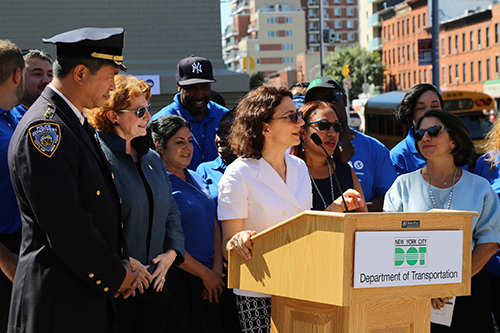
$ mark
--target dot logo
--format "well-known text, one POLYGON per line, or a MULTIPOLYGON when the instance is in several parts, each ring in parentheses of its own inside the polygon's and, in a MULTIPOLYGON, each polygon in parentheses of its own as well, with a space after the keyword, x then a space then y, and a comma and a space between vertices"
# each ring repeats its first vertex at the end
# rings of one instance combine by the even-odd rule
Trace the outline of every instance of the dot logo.
POLYGON ((364 165, 362 161, 358 160, 354 162, 354 168, 358 170, 359 170, 363 169, 364 165))
POLYGON ((394 268, 417 267, 427 267, 427 237, 415 238, 394 238, 394 268))

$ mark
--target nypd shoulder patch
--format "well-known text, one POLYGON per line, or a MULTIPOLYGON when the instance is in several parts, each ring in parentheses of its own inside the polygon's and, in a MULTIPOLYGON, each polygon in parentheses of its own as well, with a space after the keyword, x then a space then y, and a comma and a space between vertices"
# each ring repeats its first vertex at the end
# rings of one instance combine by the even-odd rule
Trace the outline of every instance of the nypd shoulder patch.
POLYGON ((60 126, 54 123, 41 123, 36 125, 29 128, 30 139, 34 146, 39 152, 48 157, 52 157, 54 153, 57 149, 61 139, 60 126))

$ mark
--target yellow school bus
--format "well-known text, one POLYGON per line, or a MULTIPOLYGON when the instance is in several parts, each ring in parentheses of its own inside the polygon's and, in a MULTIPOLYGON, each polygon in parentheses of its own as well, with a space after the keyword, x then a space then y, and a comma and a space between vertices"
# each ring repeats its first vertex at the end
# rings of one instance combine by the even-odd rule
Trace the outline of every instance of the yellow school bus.
MULTIPOLYGON (((441 93, 444 102, 443 109, 451 112, 460 117, 467 127, 476 147, 478 153, 482 152, 482 144, 486 135, 490 129, 495 118, 495 100, 487 94, 477 92, 459 91, 450 91, 441 93)), ((407 135, 409 127, 401 124, 396 121, 394 115, 394 110, 406 93, 405 91, 393 91, 369 99, 365 106, 365 134, 369 135, 378 139, 389 149, 393 147, 407 135)))

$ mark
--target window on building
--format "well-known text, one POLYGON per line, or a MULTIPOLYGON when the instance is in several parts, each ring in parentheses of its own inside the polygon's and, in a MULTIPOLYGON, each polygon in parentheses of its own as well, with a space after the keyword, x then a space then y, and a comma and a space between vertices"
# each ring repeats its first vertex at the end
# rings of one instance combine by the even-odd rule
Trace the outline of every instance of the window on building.
POLYGON ((256 64, 260 65, 261 61, 260 62, 260 58, 256 58, 256 64))
POLYGON ((410 61, 410 45, 407 45, 407 60, 410 61))
POLYGON ((293 30, 286 30, 286 37, 293 37, 293 30))
POLYGON ((383 38, 385 42, 386 39, 386 28, 384 25, 383 30, 383 38))
POLYGON ((445 85, 446 83, 446 77, 445 68, 443 65, 442 70, 442 84, 445 85))
POLYGON ((419 83, 422 83, 422 73, 420 69, 419 72, 419 83))
POLYGON ((401 24, 402 25, 401 28, 402 28, 401 31, 402 36, 404 36, 405 32, 405 21, 403 20, 402 19, 401 24))
POLYGON ((489 57, 486 61, 486 80, 490 80, 490 60, 489 57))
POLYGON ((422 26, 425 27, 426 25, 426 13, 423 13, 423 15, 422 26))
POLYGON ((496 56, 495 59, 495 73, 497 77, 499 75, 500 65, 500 57, 498 56, 496 56))
POLYGON ((294 63, 294 58, 292 57, 283 57, 282 60, 283 63, 288 64, 294 63))
POLYGON ((427 71, 428 70, 424 69, 424 82, 428 82, 427 79, 427 71))
POLYGON ((285 23, 290 24, 292 23, 292 17, 285 17, 285 23))
POLYGON ((354 29, 354 21, 347 21, 347 29, 354 29))
POLYGON ((408 72, 408 87, 411 87, 411 72, 408 72))
POLYGON ((397 36, 399 39, 400 35, 400 22, 397 22, 397 36))
POLYGON ((255 50, 256 52, 260 52, 260 44, 255 44, 255 50))
POLYGON ((388 63, 387 57, 387 54, 385 50, 384 49, 383 58, 384 63, 388 64, 386 63, 388 63))
POLYGON ((336 16, 340 16, 342 15, 341 10, 340 8, 335 8, 334 11, 334 15, 336 16))
POLYGON ((451 36, 448 36, 448 54, 451 55, 452 49, 452 40, 451 36))
POLYGON ((416 58, 416 43, 413 43, 413 59, 415 62, 416 58))
POLYGON ((347 5, 348 4, 352 4, 353 2, 353 0, 346 0, 347 5))
POLYGON ((348 33, 348 41, 353 41, 355 40, 355 36, 354 33, 348 33))
POLYGON ((293 50, 293 44, 291 43, 285 43, 287 44, 282 44, 282 50, 293 50))
POLYGON ((398 60, 397 58, 398 65, 401 61, 401 51, 399 47, 398 48, 398 60))
POLYGON ((341 29, 342 27, 342 21, 338 20, 336 20, 334 24, 335 29, 341 29))
POLYGON ((342 41, 342 33, 336 33, 336 40, 338 41, 342 41))
POLYGON ((388 25, 388 38, 392 37, 391 36, 391 25, 388 25))
POLYGON ((459 80, 459 66, 457 63, 455 66, 455 83, 458 84, 459 80))
POLYGON ((386 58, 387 63, 390 65, 391 65, 391 53, 389 49, 388 54, 388 58, 386 58))
POLYGON ((403 79, 402 83, 403 81, 402 87, 404 91, 406 88, 406 73, 403 73, 403 79))
POLYGON ((335 5, 336 4, 340 4, 341 2, 341 0, 334 0, 335 5))
POLYGON ((278 31, 270 30, 268 32, 268 37, 278 37, 278 31))
POLYGON ((347 8, 347 12, 346 10, 347 16, 354 16, 354 9, 352 8, 347 8))
POLYGON ((316 14, 316 10, 314 9, 309 9, 309 18, 317 18, 318 16, 316 14))
POLYGON ((459 39, 457 34, 456 36, 455 34, 455 53, 459 52, 458 51, 459 45, 458 39, 459 39))
POLYGON ((443 57, 445 54, 445 41, 443 37, 441 40, 442 51, 441 52, 443 57))
POLYGON ((452 85, 452 66, 450 65, 448 69, 448 81, 449 85, 452 85))
POLYGON ((466 63, 463 63, 463 74, 462 72, 463 78, 463 83, 466 83, 467 79, 466 81, 466 67, 467 69, 466 63))
POLYGON ((401 80, 401 74, 398 74, 398 86, 399 84, 398 90, 401 90, 402 81, 401 80))
POLYGON ((404 63, 405 57, 405 48, 403 45, 402 50, 402 59, 404 63))
POLYGON ((407 35, 411 34, 410 33, 410 28, 409 19, 408 17, 406 22, 407 30, 407 35))
POLYGON ((417 76, 416 71, 412 72, 414 73, 414 84, 417 84, 417 76))
POLYGON ((412 33, 415 33, 415 17, 412 17, 412 33))
POLYGON ((481 29, 478 29, 477 33, 478 39, 478 50, 480 50, 482 45, 481 44, 481 29))
POLYGON ((474 50, 473 49, 474 34, 473 31, 470 31, 470 51, 474 50))
POLYGON ((277 24, 278 22, 278 18, 276 17, 268 17, 267 19, 267 23, 270 24, 277 24))
POLYGON ((498 43, 499 41, 499 25, 497 22, 495 25, 495 43, 498 43))
POLYGON ((481 82, 482 82, 482 62, 480 59, 478 62, 478 81, 481 82))
POLYGON ((489 47, 490 45, 490 31, 489 27, 486 27, 486 47, 489 47))
POLYGON ((464 32, 462 35, 462 51, 465 52, 466 50, 466 36, 464 32))
POLYGON ((418 33, 419 31, 420 33, 420 15, 418 15, 417 22, 418 33))
POLYGON ((474 82, 474 63, 472 60, 470 63, 470 81, 471 83, 474 82))

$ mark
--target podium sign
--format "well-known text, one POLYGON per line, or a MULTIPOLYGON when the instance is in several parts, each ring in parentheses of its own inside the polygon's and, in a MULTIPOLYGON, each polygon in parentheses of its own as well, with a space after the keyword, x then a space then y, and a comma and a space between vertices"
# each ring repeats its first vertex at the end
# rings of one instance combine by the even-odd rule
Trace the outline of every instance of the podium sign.
POLYGON ((407 231, 373 232, 355 232, 354 269, 354 288, 368 288, 409 286, 458 283, 462 283, 462 264, 463 230, 445 230, 441 231, 407 231))

